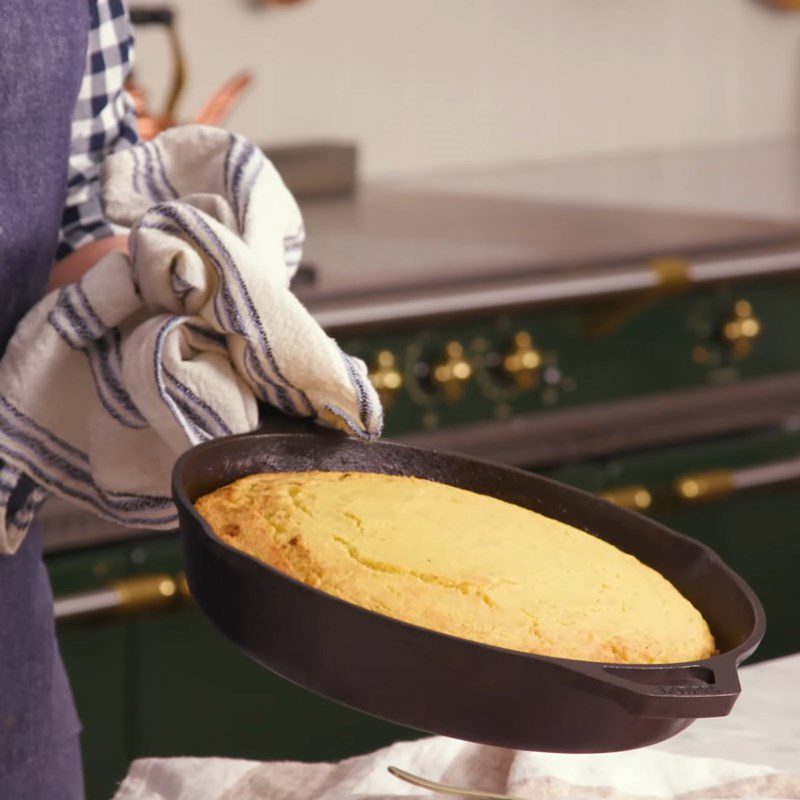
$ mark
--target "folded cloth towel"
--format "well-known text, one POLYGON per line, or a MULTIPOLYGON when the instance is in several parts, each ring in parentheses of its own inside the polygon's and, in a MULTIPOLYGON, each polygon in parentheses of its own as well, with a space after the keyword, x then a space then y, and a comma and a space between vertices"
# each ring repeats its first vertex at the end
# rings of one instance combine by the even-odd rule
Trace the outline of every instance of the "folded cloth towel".
POLYGON ((14 553, 47 492, 62 496, 120 524, 158 529, 174 528, 177 516, 169 492, 170 472, 177 455, 192 445, 223 435, 253 430, 258 424, 258 400, 367 439, 380 435, 383 413, 362 361, 348 356, 327 336, 291 292, 288 284, 299 263, 304 234, 300 210, 273 167, 256 147, 240 137, 206 126, 188 126, 167 131, 156 139, 110 156, 104 167, 103 190, 107 214, 112 221, 130 227, 130 255, 109 254, 76 284, 46 296, 20 323, 0 364, 0 552, 14 553))
POLYGON ((463 788, 541 800, 652 800, 656 798, 691 800, 738 798, 800 798, 800 774, 781 773, 770 767, 664 753, 652 747, 629 752, 594 755, 572 755, 516 752, 438 737, 399 743, 372 754, 353 758, 336 764, 270 763, 214 758, 145 759, 134 762, 113 800, 378 800, 414 796, 432 797, 429 791, 404 783, 386 771, 390 764, 432 780, 463 788))

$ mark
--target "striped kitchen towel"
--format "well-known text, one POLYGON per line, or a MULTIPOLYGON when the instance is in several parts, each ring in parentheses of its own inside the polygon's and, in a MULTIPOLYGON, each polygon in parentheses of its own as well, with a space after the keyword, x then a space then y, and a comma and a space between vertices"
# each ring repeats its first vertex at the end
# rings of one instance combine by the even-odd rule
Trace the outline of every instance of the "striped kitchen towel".
POLYGON ((20 323, 0 363, 0 552, 14 553, 48 491, 123 525, 160 529, 175 527, 176 513, 170 497, 170 473, 176 457, 187 448, 213 438, 257 428, 259 400, 290 414, 309 417, 368 440, 380 435, 383 413, 362 361, 348 356, 328 337, 291 292, 288 283, 298 267, 304 235, 301 215, 293 198, 263 153, 243 138, 205 125, 170 129, 154 140, 110 156, 103 177, 106 210, 110 220, 130 228, 130 257, 117 252, 104 258, 77 283, 46 296, 20 323))

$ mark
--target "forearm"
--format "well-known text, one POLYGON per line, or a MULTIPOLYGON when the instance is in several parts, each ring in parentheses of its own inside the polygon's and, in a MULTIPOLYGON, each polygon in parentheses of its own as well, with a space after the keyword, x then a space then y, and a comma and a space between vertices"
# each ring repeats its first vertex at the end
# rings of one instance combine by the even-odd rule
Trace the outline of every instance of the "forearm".
POLYGON ((47 288, 50 291, 75 282, 79 280, 85 272, 111 251, 127 251, 127 236, 111 236, 90 242, 71 253, 56 263, 51 273, 47 288))

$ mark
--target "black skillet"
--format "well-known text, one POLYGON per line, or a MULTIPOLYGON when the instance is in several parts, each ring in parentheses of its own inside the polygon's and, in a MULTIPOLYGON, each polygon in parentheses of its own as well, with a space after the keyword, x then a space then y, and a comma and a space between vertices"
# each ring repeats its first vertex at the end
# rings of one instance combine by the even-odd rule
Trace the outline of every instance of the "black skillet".
POLYGON ((260 664, 307 689, 364 712, 430 733, 510 748, 571 753, 604 752, 640 747, 674 736, 697 718, 727 715, 740 693, 736 667, 757 647, 766 629, 763 608, 752 590, 707 547, 639 515, 562 484, 517 469, 445 452, 430 451, 387 442, 368 443, 336 434, 313 432, 307 426, 303 432, 253 433, 216 440, 191 449, 178 460, 173 473, 173 492, 179 516, 188 585, 199 606, 224 635, 260 664), (310 470, 358 471, 417 476, 500 498, 579 527, 621 548, 662 573, 703 613, 715 636, 721 654, 691 663, 639 666, 604 664, 524 654, 450 636, 376 614, 310 587, 234 549, 217 539, 192 506, 197 497, 254 472, 310 470))

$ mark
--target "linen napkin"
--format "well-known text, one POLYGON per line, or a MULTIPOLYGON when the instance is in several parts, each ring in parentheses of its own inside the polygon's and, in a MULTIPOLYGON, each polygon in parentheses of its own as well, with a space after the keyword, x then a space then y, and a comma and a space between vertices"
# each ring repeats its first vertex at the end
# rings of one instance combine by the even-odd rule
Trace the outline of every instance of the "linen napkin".
POLYGON ((304 233, 300 210, 271 163, 247 139, 207 126, 187 126, 166 131, 154 140, 112 155, 104 165, 103 189, 106 212, 111 221, 130 228, 129 255, 109 254, 77 283, 47 296, 21 321, 0 364, 0 553, 14 553, 48 491, 123 525, 161 529, 175 527, 177 514, 170 498, 170 472, 176 457, 189 447, 216 437, 257 428, 259 401, 369 440, 381 434, 382 410, 363 363, 345 354, 323 331, 288 288, 299 263, 304 233))
POLYGON ((135 761, 113 800, 388 800, 406 797, 433 797, 430 791, 404 783, 386 771, 390 764, 432 780, 475 791, 507 794, 532 800, 688 800, 743 798, 800 798, 800 773, 787 774, 770 767, 666 753, 652 748, 619 753, 583 755, 518 752, 438 737, 399 743, 379 751, 334 764, 309 764, 293 762, 260 763, 251 761, 215 758, 146 759, 135 761))

